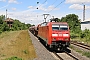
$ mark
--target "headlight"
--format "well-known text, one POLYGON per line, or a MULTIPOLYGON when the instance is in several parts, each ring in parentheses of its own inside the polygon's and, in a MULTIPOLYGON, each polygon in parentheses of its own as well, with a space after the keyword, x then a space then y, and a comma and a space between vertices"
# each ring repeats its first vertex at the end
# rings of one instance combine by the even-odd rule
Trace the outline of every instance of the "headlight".
POLYGON ((58 36, 58 34, 52 34, 52 36, 58 36))
POLYGON ((70 35, 68 34, 63 34, 63 36, 67 36, 66 37, 70 35))

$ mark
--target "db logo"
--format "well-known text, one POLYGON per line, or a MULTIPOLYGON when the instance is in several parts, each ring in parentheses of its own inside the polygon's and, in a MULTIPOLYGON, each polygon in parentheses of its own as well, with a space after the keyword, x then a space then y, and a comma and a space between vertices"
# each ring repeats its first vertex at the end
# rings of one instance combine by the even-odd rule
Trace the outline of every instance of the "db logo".
POLYGON ((62 34, 59 34, 59 36, 62 36, 62 34))

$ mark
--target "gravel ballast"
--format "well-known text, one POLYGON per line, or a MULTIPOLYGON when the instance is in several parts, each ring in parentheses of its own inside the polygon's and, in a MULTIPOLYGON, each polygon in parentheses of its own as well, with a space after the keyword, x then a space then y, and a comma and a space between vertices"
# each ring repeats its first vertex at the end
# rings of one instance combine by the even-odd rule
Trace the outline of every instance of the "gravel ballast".
POLYGON ((29 32, 31 39, 35 49, 37 56, 34 60, 56 60, 49 52, 38 40, 31 32, 29 32))

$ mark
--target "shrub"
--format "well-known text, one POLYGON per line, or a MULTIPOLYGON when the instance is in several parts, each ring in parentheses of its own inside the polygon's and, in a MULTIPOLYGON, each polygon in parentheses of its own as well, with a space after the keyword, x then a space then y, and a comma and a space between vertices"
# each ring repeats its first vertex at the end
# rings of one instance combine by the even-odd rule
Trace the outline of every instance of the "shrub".
POLYGON ((83 33, 80 33, 80 38, 84 38, 86 36, 85 33, 81 32, 83 33))
POLYGON ((75 33, 71 33, 70 35, 71 39, 78 37, 75 33))

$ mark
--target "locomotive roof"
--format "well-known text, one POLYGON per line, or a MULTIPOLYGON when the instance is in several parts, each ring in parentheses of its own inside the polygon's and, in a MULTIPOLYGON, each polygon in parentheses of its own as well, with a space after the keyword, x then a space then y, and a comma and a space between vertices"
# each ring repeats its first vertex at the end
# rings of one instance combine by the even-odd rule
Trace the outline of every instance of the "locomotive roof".
POLYGON ((51 24, 60 24, 58 25, 63 24, 69 25, 67 23, 67 22, 44 22, 39 25, 41 26, 45 26, 51 24))
POLYGON ((50 22, 53 24, 67 24, 67 22, 50 22))

